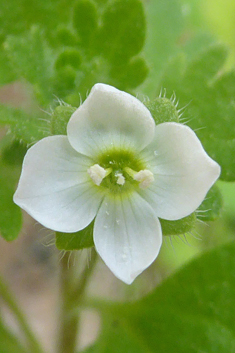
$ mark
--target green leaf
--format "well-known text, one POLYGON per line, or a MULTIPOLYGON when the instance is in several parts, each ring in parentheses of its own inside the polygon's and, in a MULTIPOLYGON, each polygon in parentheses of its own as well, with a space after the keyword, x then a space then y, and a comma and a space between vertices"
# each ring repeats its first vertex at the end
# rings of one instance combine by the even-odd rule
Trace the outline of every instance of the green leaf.
POLYGON ((152 98, 159 80, 161 74, 167 62, 171 56, 178 52, 179 39, 183 29, 184 29, 184 18, 181 5, 178 0, 162 1, 151 0, 146 3, 146 22, 148 23, 146 41, 144 49, 144 53, 149 64, 150 70, 149 79, 147 79, 142 88, 145 93, 152 98))
POLYGON ((71 66, 76 69, 81 65, 81 61, 82 61, 80 53, 75 49, 66 49, 59 55, 55 63, 55 67, 58 71, 59 70, 62 68, 67 66, 71 66))
POLYGON ((26 350, 22 347, 20 342, 19 341, 7 328, 3 323, 0 317, 0 353, 26 353, 26 350))
POLYGON ((75 5, 73 15, 73 24, 81 40, 82 45, 86 47, 89 47, 91 41, 94 37, 98 28, 98 14, 96 4, 91 0, 78 0, 75 5))
POLYGON ((88 248, 94 246, 93 237, 93 230, 94 222, 93 222, 84 229, 75 233, 64 233, 56 232, 56 245, 59 250, 65 250, 69 251, 74 250, 80 250, 84 248, 88 248))
POLYGON ((233 71, 222 75, 222 71, 226 55, 226 49, 221 45, 217 44, 210 47, 203 51, 197 57, 188 61, 183 58, 179 60, 179 56, 169 64, 169 70, 167 69, 161 80, 160 87, 165 87, 168 96, 175 93, 180 104, 180 108, 186 107, 183 117, 187 120, 187 124, 196 132, 204 147, 208 154, 220 164, 222 168, 221 179, 228 181, 235 180, 235 165, 231 157, 235 152, 235 110, 234 97, 235 75, 233 71), (181 69, 184 61, 185 70, 181 69), (175 75, 173 70, 175 66, 175 75))
POLYGON ((100 311, 102 319, 102 330, 96 344, 84 352, 95 353, 117 353, 121 352, 136 353, 156 352, 163 353, 196 353, 200 352, 215 353, 222 353, 235 352, 235 328, 234 324, 235 306, 235 243, 224 245, 205 254, 194 260, 168 279, 148 296, 137 302, 125 304, 97 303, 96 308, 100 311))
POLYGON ((192 60, 187 67, 185 74, 186 81, 197 83, 201 86, 203 84, 207 85, 212 80, 213 80, 225 63, 227 56, 227 48, 222 45, 213 45, 208 50, 202 51, 198 58, 192 60))
POLYGON ((23 160, 27 150, 27 147, 23 144, 18 141, 15 141, 13 140, 3 149, 2 154, 2 160, 6 165, 13 166, 17 166, 21 167, 23 160))
POLYGON ((144 10, 142 2, 139 0, 114 0, 109 2, 102 16, 102 25, 100 35, 97 46, 112 63, 119 64, 125 63, 132 57, 140 52, 144 44, 146 27, 144 10))
POLYGON ((14 204, 13 200, 13 196, 15 189, 20 173, 20 167, 13 167, 12 165, 8 165, 1 160, 0 161, 0 171, 1 169, 0 176, 0 232, 4 239, 8 241, 14 240, 18 235, 21 229, 22 225, 22 216, 20 208, 14 204))
POLYGON ((197 210, 196 212, 197 218, 203 221, 213 221, 217 219, 220 215, 222 210, 223 204, 223 200, 222 195, 219 189, 215 184, 209 191, 206 196, 205 199, 197 210))
POLYGON ((43 33, 39 28, 34 26, 26 36, 9 36, 6 41, 4 46, 12 67, 13 72, 17 74, 19 79, 24 78, 33 85, 35 92, 40 100, 45 105, 53 96, 53 92, 50 91, 51 89, 50 81, 53 74, 54 57, 45 40, 43 33))
POLYGON ((50 135, 49 125, 49 121, 45 120, 45 114, 37 116, 37 114, 32 116, 25 112, 21 110, 2 105, 0 105, 0 125, 6 125, 10 127, 10 131, 15 137, 15 138, 24 142, 27 144, 32 144, 46 136, 50 135))
POLYGON ((70 18, 71 14, 71 6, 75 2, 72 0, 68 2, 63 0, 26 0, 22 1, 14 0, 9 1, 1 1, 0 24, 1 22, 0 35, 0 40, 10 34, 23 34, 30 29, 32 25, 40 25, 45 31, 48 37, 53 38, 55 28, 60 22, 60 25, 67 23, 70 18))
POLYGON ((0 86, 1 86, 14 81, 16 79, 16 75, 15 74, 11 68, 9 64, 9 61, 5 52, 4 51, 2 44, 0 44, 0 86))
POLYGON ((123 89, 124 90, 130 88, 135 88, 141 84, 145 79, 146 78, 149 71, 147 64, 145 59, 141 57, 135 57, 130 60, 127 65, 120 66, 115 64, 112 68, 110 73, 112 77, 112 78, 118 83, 114 85, 117 86, 123 89))
POLYGON ((66 27, 63 27, 59 26, 56 31, 55 37, 56 43, 54 44, 57 44, 59 48, 61 45, 71 47, 75 46, 77 43, 77 39, 75 35, 66 27))

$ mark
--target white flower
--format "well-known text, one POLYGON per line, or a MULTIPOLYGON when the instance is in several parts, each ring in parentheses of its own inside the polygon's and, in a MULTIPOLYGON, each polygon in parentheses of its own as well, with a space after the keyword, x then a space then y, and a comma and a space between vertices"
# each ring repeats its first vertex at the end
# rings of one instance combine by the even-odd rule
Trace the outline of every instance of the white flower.
POLYGON ((220 174, 220 166, 207 155, 196 135, 189 127, 176 123, 163 123, 156 126, 148 109, 135 97, 104 84, 96 84, 87 99, 73 114, 68 124, 66 136, 53 136, 44 138, 29 149, 25 157, 21 177, 13 200, 44 226, 59 232, 76 232, 88 226, 94 218, 94 241, 97 252, 115 275, 123 281, 129 284, 157 258, 162 242, 162 232, 158 217, 169 220, 175 220, 185 217, 197 209, 208 191, 220 174))

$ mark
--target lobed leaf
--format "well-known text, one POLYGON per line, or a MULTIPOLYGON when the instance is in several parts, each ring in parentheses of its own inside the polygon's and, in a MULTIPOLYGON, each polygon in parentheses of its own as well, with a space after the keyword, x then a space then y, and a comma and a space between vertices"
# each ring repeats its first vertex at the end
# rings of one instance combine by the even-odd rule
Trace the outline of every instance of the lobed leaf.
POLYGON ((14 240, 18 235, 21 229, 22 225, 22 215, 21 211, 19 207, 13 203, 13 196, 15 189, 20 173, 20 166, 13 168, 13 165, 8 165, 1 160, 0 161, 0 171, 1 169, 0 178, 0 232, 2 236, 5 240, 10 241, 14 240))
POLYGON ((15 137, 17 139, 27 144, 32 144, 46 136, 50 135, 49 125, 44 116, 32 116, 21 110, 10 107, 4 105, 0 105, 0 124, 9 126, 11 132, 15 137))
POLYGON ((53 96, 53 92, 51 92, 51 86, 50 81, 53 74, 53 69, 54 57, 46 42, 42 31, 37 27, 32 27, 30 31, 24 36, 8 36, 4 46, 9 60, 11 64, 11 68, 18 78, 24 78, 33 85, 36 95, 43 104, 47 103, 53 96))
POLYGON ((117 64, 128 62, 128 59, 138 54, 142 48, 144 43, 146 27, 144 10, 142 2, 139 0, 114 0, 109 2, 102 16, 102 25, 98 44, 103 53, 112 63, 117 64))
POLYGON ((98 28, 98 11, 95 3, 91 0, 78 0, 75 4, 75 6, 73 12, 73 23, 81 41, 81 44, 85 47, 89 47, 91 41, 94 37, 98 28))
POLYGON ((169 96, 175 92, 181 108, 186 107, 183 116, 187 123, 197 134, 208 154, 220 164, 222 168, 221 179, 228 181, 235 181, 235 165, 230 157, 235 154, 235 110, 234 97, 235 75, 233 71, 222 75, 223 67, 226 55, 226 50, 223 45, 216 44, 205 50, 196 58, 188 60, 184 57, 178 56, 170 62, 168 68, 162 77, 160 87, 164 87, 169 96), (175 67, 175 77, 173 72, 175 67), (185 69, 182 68, 184 64, 185 69))
POLYGON ((156 352, 163 353, 177 352, 182 353, 196 353, 200 352, 217 353, 235 352, 235 329, 234 325, 235 305, 235 243, 230 243, 206 253, 194 260, 168 279, 145 298, 136 302, 126 304, 108 303, 97 304, 96 308, 100 311, 102 319, 102 330, 96 344, 84 351, 84 353, 117 353, 121 352, 136 353, 156 352))

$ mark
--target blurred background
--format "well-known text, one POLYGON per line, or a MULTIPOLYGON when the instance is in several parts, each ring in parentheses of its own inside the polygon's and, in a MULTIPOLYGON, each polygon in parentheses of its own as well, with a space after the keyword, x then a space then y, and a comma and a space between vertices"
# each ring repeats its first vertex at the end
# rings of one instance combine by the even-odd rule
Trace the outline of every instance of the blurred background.
MULTIPOLYGON (((24 213, 24 226, 18 239, 12 242, 7 242, 0 237, 0 272, 9 284, 17 299, 22 306, 32 325, 49 353, 53 353, 58 317, 58 304, 59 268, 61 259, 64 254, 56 249, 52 232, 44 228, 24 213)), ((191 38, 204 37, 204 45, 213 39, 225 43, 229 49, 229 54, 226 64, 227 70, 235 66, 235 2, 231 0, 144 0, 147 18, 147 36, 144 52, 145 57, 153 69, 151 79, 148 79, 135 91, 140 94, 154 95, 154 86, 158 80, 161 71, 167 60, 179 50, 190 50, 187 46, 191 38)), ((162 249, 155 263, 138 278, 132 286, 127 286, 115 278, 102 262, 98 261, 88 288, 88 295, 121 300, 135 300, 148 292, 183 264, 200 253, 235 238, 235 183, 220 182, 218 184, 224 198, 223 210, 219 219, 212 223, 208 222, 198 221, 195 230, 190 233, 177 237, 165 237, 162 249)), ((65 1, 24 0, 19 3, 15 1, 0 0, 0 22, 3 21, 8 33, 13 34, 21 27, 29 28, 34 22, 41 23, 46 20, 47 11, 53 11, 53 5, 60 3, 60 18, 66 17, 67 6, 65 1), (29 17, 23 17, 19 15, 23 7, 29 17), (35 21, 34 16, 38 6, 38 13, 35 21)), ((34 100, 30 91, 19 82, 3 84, 0 88, 0 103, 31 110, 34 106, 34 100)), ((82 326, 79 347, 82 348, 94 340, 99 330, 99 317, 95 312, 85 311, 82 316, 82 326)), ((84 250, 71 255, 69 266, 76 267, 89 265, 90 250, 84 250)), ((17 327, 11 315, 5 307, 1 305, 1 312, 7 323, 17 331, 17 327)), ((7 69, 5 63, 0 63, 0 72, 7 69)), ((0 30, 0 41, 4 41, 5 34, 0 30)), ((6 132, 3 127, 0 131, 2 138, 6 132)), ((47 30, 53 30, 52 22, 47 30)), ((57 21, 57 13, 53 20, 57 21)), ((230 157, 235 161, 235 156, 230 157)))

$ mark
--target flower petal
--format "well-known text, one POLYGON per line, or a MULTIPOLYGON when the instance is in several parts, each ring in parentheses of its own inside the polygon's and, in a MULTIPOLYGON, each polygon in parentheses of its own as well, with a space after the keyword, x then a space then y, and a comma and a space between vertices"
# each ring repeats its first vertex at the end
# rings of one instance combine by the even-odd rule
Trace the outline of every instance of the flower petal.
POLYGON ((131 284, 136 277, 154 261, 158 254, 162 243, 162 235, 160 223, 153 210, 145 200, 140 197, 136 192, 128 196, 124 195, 108 196, 104 199, 96 217, 94 227, 94 241, 96 249, 106 264, 116 276, 127 284, 131 284))
POLYGON ((93 163, 90 159, 76 152, 70 145, 66 136, 52 136, 43 139, 30 148, 25 157, 18 187, 14 196, 14 202, 29 213, 32 217, 45 226, 51 229, 62 232, 74 232, 83 229, 92 221, 96 214, 103 196, 92 183, 86 169, 93 163))
POLYGON ((131 147, 140 150, 146 146, 151 141, 154 136, 154 121, 148 109, 136 98, 125 92, 118 90, 111 86, 103 84, 96 84, 92 89, 86 101, 74 112, 68 124, 67 128, 69 141, 73 147, 79 152, 88 156, 92 156, 96 153, 107 148, 109 149, 116 146, 121 147, 131 147))
POLYGON ((140 190, 140 194, 149 202, 160 218, 171 220, 179 219, 184 217, 195 211, 204 199, 208 191, 220 175, 220 166, 207 155, 195 133, 188 127, 184 125, 176 123, 164 123, 156 126, 154 140, 142 152, 142 156, 148 163, 148 167, 153 172, 155 180, 146 190, 140 190))

